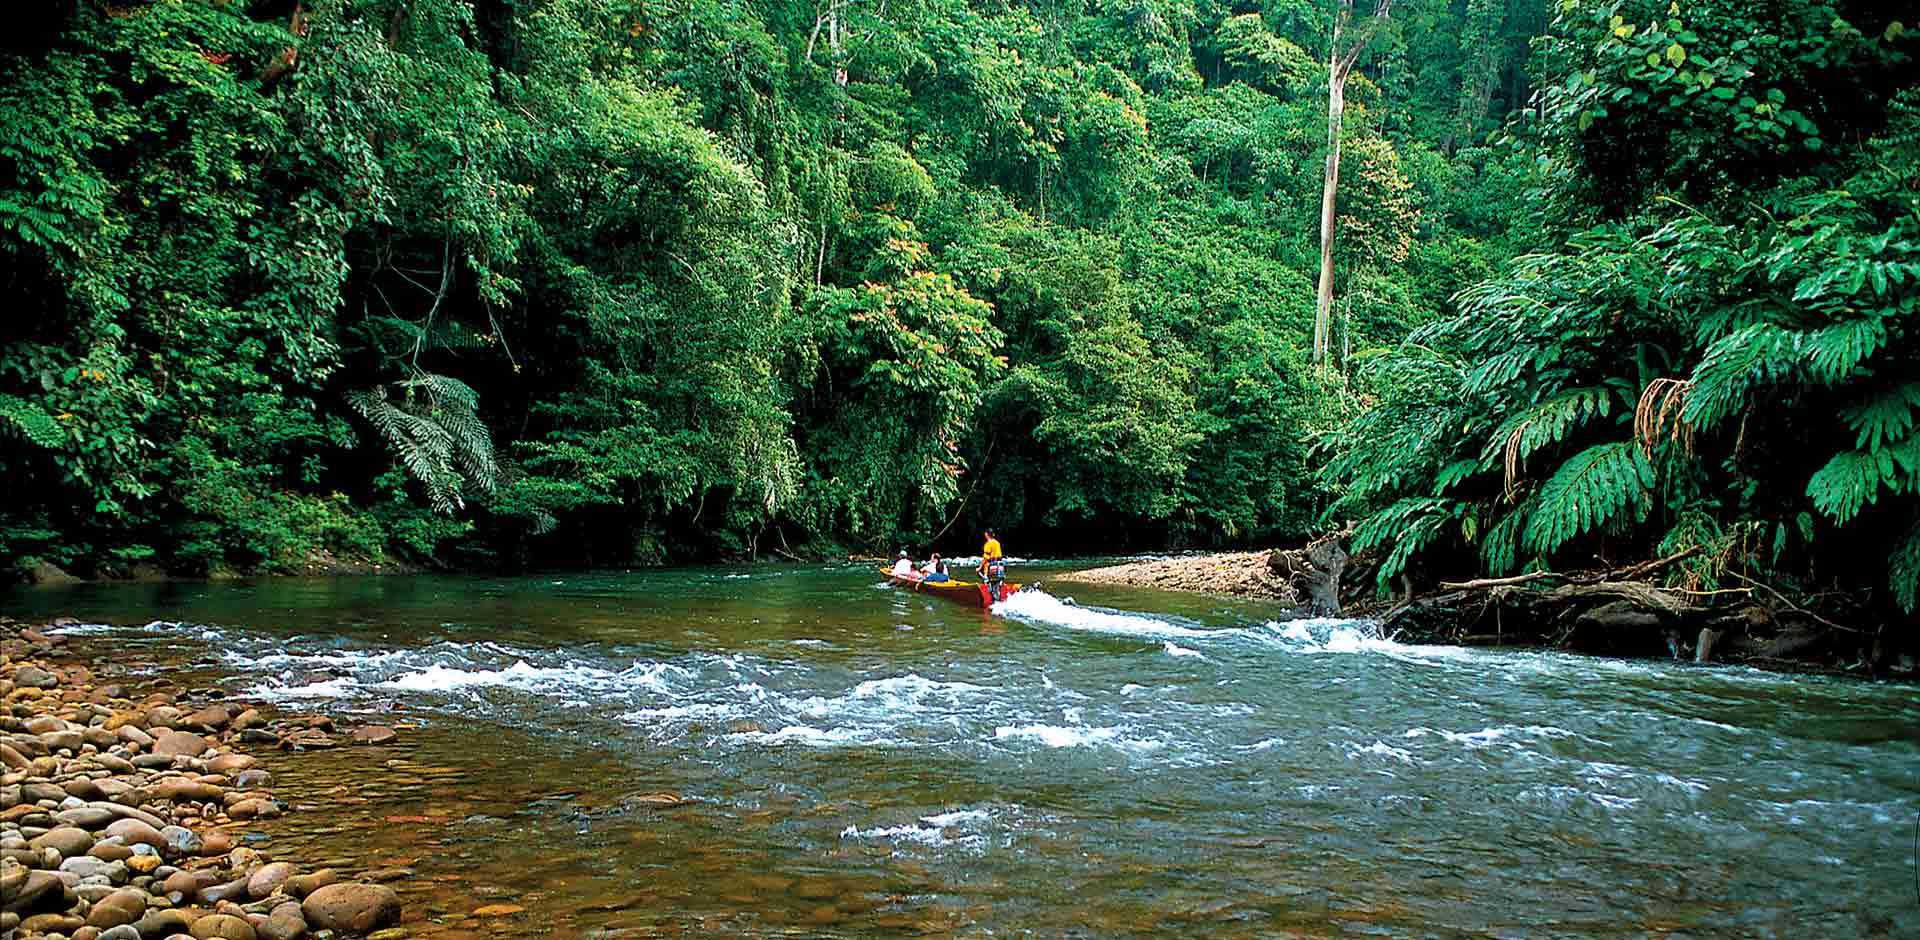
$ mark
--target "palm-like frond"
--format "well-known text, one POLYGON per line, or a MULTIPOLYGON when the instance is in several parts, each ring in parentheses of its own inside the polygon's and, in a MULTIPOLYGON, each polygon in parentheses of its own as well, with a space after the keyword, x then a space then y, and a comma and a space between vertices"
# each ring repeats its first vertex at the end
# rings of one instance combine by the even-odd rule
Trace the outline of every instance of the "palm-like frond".
POLYGON ((1645 512, 1655 481, 1653 467, 1639 447, 1631 442, 1617 442, 1593 446, 1569 459, 1542 487, 1536 499, 1537 507, 1528 519, 1522 543, 1531 550, 1549 553, 1574 538, 1590 532, 1631 512, 1645 512))
POLYGON ((409 380, 348 393, 347 400, 354 411, 362 416, 415 480, 422 485, 434 510, 449 514, 465 507, 464 492, 468 486, 482 492, 491 492, 497 484, 499 471, 491 435, 477 414, 478 396, 469 386, 445 375, 428 374, 409 380))

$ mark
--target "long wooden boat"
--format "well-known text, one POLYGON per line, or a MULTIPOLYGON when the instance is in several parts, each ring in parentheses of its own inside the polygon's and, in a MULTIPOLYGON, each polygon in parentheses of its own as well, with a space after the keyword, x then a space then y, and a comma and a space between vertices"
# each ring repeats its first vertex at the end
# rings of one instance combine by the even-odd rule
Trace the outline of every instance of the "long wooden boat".
MULTIPOLYGON (((995 602, 990 593, 990 586, 981 583, 953 580, 942 582, 928 583, 916 576, 906 576, 893 573, 891 569, 883 568, 880 573, 895 586, 921 594, 943 598, 967 606, 983 609, 989 608, 995 602)), ((1011 596, 1021 589, 1021 584, 1002 582, 1000 601, 1011 596)))

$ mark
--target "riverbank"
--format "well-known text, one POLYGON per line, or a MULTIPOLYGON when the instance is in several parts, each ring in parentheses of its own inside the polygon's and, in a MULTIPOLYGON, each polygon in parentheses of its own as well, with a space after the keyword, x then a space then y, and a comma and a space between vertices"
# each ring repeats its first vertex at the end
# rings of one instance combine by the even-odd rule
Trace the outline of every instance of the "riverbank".
POLYGON ((143 940, 180 935, 228 940, 297 940, 315 931, 392 940, 408 937, 408 914, 391 883, 406 873, 372 871, 356 882, 346 870, 283 858, 255 848, 255 827, 290 810, 290 803, 275 796, 274 760, 260 756, 276 749, 365 748, 373 760, 399 735, 392 727, 368 725, 342 730, 329 717, 295 715, 227 698, 220 689, 179 687, 163 673, 141 669, 106 650, 80 652, 65 637, 5 619, 0 621, 0 819, 0 935, 69 937, 73 940, 143 940))

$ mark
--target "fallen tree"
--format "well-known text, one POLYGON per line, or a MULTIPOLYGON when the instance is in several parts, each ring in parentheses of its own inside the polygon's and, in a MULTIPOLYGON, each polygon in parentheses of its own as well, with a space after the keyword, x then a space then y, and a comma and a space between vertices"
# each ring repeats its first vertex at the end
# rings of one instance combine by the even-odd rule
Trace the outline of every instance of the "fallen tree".
POLYGON ((1825 617, 1774 588, 1736 573, 1731 576, 1743 586, 1711 590, 1696 590, 1659 584, 1662 574, 1694 553, 1685 552, 1637 564, 1576 572, 1533 572, 1516 576, 1440 583, 1435 591, 1362 608, 1380 621, 1384 633, 1407 641, 1486 645, 1545 646, 1595 654, 1686 658, 1696 662, 1734 661, 1768 665, 1791 660, 1797 668, 1912 672, 1913 658, 1894 654, 1882 642, 1882 633, 1848 626, 1841 622, 1864 614, 1840 609, 1825 617))

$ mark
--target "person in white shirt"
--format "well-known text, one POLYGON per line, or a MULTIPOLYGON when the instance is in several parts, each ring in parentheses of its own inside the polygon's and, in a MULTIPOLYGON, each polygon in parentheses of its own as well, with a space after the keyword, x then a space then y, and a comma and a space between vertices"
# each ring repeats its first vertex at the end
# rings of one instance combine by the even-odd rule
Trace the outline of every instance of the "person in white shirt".
POLYGON ((903 550, 899 553, 898 557, 891 570, 891 574, 910 577, 915 576, 915 568, 907 552, 903 550))

